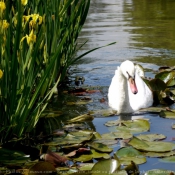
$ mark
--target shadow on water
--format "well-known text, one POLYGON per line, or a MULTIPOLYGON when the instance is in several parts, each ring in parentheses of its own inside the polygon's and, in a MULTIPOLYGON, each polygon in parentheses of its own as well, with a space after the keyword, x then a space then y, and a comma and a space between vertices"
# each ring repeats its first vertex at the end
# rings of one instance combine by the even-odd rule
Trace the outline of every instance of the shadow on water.
MULTIPOLYGON (((96 0, 91 0, 90 10, 84 27, 79 38, 79 43, 82 43, 88 40, 87 44, 79 51, 79 54, 94 48, 100 46, 116 41, 117 44, 94 51, 79 62, 81 63, 76 65, 71 69, 75 72, 73 76, 81 76, 85 77, 85 85, 99 86, 101 89, 101 93, 90 95, 94 102, 83 105, 68 105, 67 101, 77 101, 80 97, 69 95, 59 95, 52 104, 49 110, 54 112, 61 111, 64 113, 56 118, 58 119, 49 119, 52 120, 50 125, 51 129, 57 129, 62 127, 60 121, 63 122, 73 117, 95 110, 104 109, 108 107, 107 100, 107 92, 116 67, 119 66, 122 61, 127 59, 132 60, 140 64, 145 68, 146 76, 153 77, 159 66, 171 66, 175 65, 175 17, 174 13, 175 9, 175 0, 156 0, 152 1, 144 0, 96 0), (99 102, 102 98, 106 99, 104 103, 99 102), (59 124, 56 124, 55 120, 59 121, 59 124)), ((167 136, 166 141, 171 141, 174 136, 174 132, 171 128, 171 126, 175 121, 171 119, 166 119, 162 118, 157 114, 148 114, 132 115, 131 118, 147 118, 150 122, 150 131, 144 133, 152 133, 163 134, 167 136)), ((138 166, 142 172, 152 169, 160 168, 164 169, 175 170, 175 167, 171 164, 159 162, 157 158, 147 158, 147 163, 138 166)), ((103 124, 110 120, 116 120, 120 117, 116 116, 112 116, 110 117, 96 117, 93 121, 89 123, 89 126, 101 134, 109 132, 108 128, 103 124)), ((114 147, 114 151, 120 148, 120 144, 118 144, 114 147)))

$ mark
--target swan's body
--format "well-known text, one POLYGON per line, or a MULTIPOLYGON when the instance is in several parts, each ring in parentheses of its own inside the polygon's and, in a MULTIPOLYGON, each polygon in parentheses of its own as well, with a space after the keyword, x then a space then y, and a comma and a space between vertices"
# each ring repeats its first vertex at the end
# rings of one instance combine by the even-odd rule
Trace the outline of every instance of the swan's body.
POLYGON ((132 62, 127 60, 122 63, 115 72, 115 74, 112 80, 111 84, 109 88, 108 94, 109 106, 113 108, 115 110, 117 110, 118 114, 125 113, 132 113, 142 108, 150 107, 153 103, 153 96, 151 91, 142 79, 139 74, 139 72, 132 62))

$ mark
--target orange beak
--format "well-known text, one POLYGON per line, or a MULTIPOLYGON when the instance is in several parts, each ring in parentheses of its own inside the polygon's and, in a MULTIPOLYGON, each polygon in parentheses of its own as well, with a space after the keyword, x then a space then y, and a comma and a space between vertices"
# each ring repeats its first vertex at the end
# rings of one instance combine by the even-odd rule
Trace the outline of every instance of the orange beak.
POLYGON ((135 79, 134 79, 131 77, 129 77, 128 82, 129 80, 130 88, 133 94, 137 94, 138 92, 137 85, 136 87, 135 79))

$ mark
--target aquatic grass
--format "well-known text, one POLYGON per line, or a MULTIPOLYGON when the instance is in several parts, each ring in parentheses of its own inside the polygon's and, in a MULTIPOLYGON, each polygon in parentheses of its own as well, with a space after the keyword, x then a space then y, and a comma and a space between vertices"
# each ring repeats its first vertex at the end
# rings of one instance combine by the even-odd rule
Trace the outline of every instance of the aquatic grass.
POLYGON ((40 0, 22 1, 18 0, 13 2, 5 1, 0 1, 0 23, 2 27, 0 31, 0 68, 1 72, 0 85, 0 121, 1 125, 0 134, 1 144, 14 137, 20 138, 24 133, 29 132, 34 128, 41 114, 47 106, 47 103, 52 96, 55 89, 64 79, 67 73, 67 69, 77 60, 82 57, 75 58, 75 54, 77 51, 76 41, 80 31, 85 21, 89 8, 90 0, 83 1, 81 0, 51 0, 42 1, 40 0))

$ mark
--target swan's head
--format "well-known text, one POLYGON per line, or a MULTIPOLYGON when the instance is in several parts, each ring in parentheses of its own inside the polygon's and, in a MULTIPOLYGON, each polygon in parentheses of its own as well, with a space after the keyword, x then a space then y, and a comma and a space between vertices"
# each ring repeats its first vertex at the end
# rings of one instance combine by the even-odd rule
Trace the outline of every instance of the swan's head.
POLYGON ((127 60, 125 61, 121 64, 120 68, 124 76, 125 76, 129 83, 130 87, 131 90, 133 94, 137 94, 138 90, 135 82, 135 70, 136 72, 135 67, 135 65, 133 64, 134 63, 128 60, 127 60))

